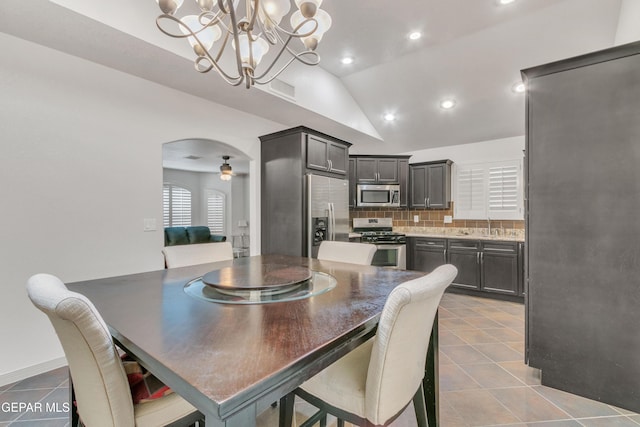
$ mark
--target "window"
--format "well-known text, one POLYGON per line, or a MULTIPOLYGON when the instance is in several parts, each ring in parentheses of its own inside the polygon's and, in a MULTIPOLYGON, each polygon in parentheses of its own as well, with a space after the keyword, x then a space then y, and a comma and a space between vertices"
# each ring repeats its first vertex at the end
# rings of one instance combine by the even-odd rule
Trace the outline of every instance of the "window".
POLYGON ((224 194, 214 190, 207 190, 206 193, 207 220, 207 224, 210 229, 212 234, 225 234, 225 196, 224 194))
POLYGON ((489 218, 498 220, 515 219, 523 219, 522 165, 520 160, 464 165, 456 165, 456 171, 454 181, 455 194, 454 201, 454 218, 459 219, 484 219, 489 218))
POLYGON ((179 226, 191 226, 191 213, 192 209, 191 200, 191 192, 184 188, 171 184, 164 183, 163 188, 163 219, 164 227, 179 226))

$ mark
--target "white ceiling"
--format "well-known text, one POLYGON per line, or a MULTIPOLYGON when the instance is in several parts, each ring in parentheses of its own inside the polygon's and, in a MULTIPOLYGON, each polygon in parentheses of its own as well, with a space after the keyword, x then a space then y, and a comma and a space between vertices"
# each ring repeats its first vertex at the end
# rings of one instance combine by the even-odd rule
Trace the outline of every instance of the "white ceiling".
MULTIPOLYGON (((348 107, 365 116, 374 131, 366 131, 299 104, 293 103, 261 90, 229 87, 216 74, 199 75, 188 60, 190 49, 163 35, 155 27, 155 17, 160 13, 154 0, 55 0, 66 8, 45 0, 1 0, 0 5, 0 30, 149 80, 281 123, 283 129, 301 124, 352 142, 353 153, 396 153, 524 135, 524 95, 511 92, 511 86, 520 79, 521 69, 609 47, 614 44, 621 0, 519 0, 501 7, 496 0, 324 0, 322 7, 333 17, 333 25, 320 44, 321 66, 336 77, 353 100, 355 108, 340 101, 342 108, 348 107), (455 97, 457 107, 447 112, 437 106, 443 97, 455 97), (405 36, 416 29, 425 35, 415 43, 405 36), (345 55, 354 56, 355 63, 345 67, 339 60, 345 55), (390 123, 383 121, 383 114, 394 112, 399 119, 390 123)), ((331 91, 326 92, 323 102, 331 108, 331 91)))

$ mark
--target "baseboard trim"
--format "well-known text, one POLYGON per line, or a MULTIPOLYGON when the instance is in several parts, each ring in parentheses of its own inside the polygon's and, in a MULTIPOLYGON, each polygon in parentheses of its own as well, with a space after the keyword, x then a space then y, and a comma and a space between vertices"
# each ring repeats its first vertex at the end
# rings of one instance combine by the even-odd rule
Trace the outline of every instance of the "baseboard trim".
POLYGON ((66 357, 60 357, 58 358, 41 363, 23 368, 15 371, 0 375, 0 386, 11 384, 24 379, 50 371, 67 365, 66 357))

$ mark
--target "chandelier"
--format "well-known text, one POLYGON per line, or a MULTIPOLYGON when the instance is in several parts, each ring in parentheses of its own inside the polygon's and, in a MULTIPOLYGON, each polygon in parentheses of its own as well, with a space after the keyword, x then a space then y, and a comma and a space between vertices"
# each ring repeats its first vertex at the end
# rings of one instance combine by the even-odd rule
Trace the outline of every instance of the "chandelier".
POLYGON ((247 89, 256 84, 268 84, 296 60, 306 65, 313 66, 320 62, 320 57, 315 50, 323 35, 331 27, 331 17, 327 12, 319 8, 323 0, 294 0, 298 10, 291 14, 289 31, 281 25, 281 21, 291 10, 291 0, 243 0, 245 13, 242 18, 237 7, 241 0, 195 0, 200 10, 199 14, 186 15, 181 18, 174 16, 185 0, 156 0, 163 13, 156 20, 156 24, 162 33, 174 38, 186 38, 196 54, 194 65, 197 72, 206 73, 215 69, 227 83, 237 87, 244 82, 247 89), (230 66, 234 70, 224 70, 220 62, 229 43, 234 51, 235 66, 230 66), (261 64, 261 60, 269 50, 269 46, 278 46, 278 52, 269 64, 261 64), (291 42, 295 39, 300 40, 297 51, 291 42), (276 67, 276 64, 283 55, 287 60, 276 67), (215 53, 209 53, 215 47, 215 53))

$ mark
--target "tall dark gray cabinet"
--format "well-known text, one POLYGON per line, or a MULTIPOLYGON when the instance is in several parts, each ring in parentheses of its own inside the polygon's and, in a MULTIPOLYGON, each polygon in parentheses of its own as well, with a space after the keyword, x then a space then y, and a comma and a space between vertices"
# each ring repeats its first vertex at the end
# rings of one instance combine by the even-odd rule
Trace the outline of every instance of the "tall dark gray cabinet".
MULTIPOLYGON (((317 249, 315 239, 310 251, 311 222, 314 211, 318 209, 316 201, 312 195, 309 174, 321 178, 313 181, 330 181, 344 186, 344 203, 331 203, 333 215, 323 213, 325 227, 324 231, 335 236, 326 235, 323 239, 348 240, 349 223, 348 200, 348 184, 349 162, 348 151, 350 143, 303 126, 294 128, 259 137, 261 141, 261 253, 300 256, 312 256, 317 249)), ((332 197, 338 193, 329 185, 318 187, 328 201, 332 201, 332 197)))
POLYGON ((640 44, 638 42, 522 71, 528 86, 526 158, 527 190, 525 291, 526 295, 528 364, 542 370, 542 384, 635 411, 640 412, 640 242, 640 44))

